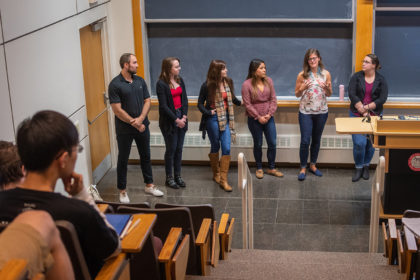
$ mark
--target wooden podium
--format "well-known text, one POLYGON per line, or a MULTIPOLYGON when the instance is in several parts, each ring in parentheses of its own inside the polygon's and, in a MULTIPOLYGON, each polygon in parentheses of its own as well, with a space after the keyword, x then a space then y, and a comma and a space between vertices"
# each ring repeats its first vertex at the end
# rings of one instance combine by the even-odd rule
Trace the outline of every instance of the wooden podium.
POLYGON ((355 118, 336 118, 336 131, 340 134, 365 134, 370 135, 374 147, 379 148, 384 150, 385 160, 385 180, 384 193, 382 199, 383 210, 385 214, 401 214, 407 209, 420 210, 420 116, 383 116, 383 118, 376 117, 372 117, 369 123, 363 117, 355 118))

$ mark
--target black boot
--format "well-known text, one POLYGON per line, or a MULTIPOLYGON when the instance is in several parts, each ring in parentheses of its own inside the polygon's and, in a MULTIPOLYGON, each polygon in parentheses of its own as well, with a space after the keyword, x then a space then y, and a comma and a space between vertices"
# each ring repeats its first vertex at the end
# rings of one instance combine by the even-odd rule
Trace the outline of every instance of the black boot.
POLYGON ((352 182, 356 182, 359 181, 362 176, 363 170, 362 168, 356 168, 354 174, 352 178, 352 182))
POLYGON ((181 176, 180 175, 176 175, 175 177, 175 181, 178 186, 184 188, 186 187, 186 185, 181 176))
POLYGON ((363 171, 362 178, 365 180, 369 180, 369 166, 365 166, 363 167, 363 171))
POLYGON ((175 189, 179 189, 179 188, 177 184, 172 176, 167 176, 166 178, 165 185, 168 187, 175 189))

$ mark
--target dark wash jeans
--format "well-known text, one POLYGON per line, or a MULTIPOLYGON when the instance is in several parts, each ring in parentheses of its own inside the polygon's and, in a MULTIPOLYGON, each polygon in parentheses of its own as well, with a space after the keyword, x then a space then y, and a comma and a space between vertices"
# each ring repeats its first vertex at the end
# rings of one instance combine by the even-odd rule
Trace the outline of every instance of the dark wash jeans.
MULTIPOLYGON (((178 127, 175 127, 172 133, 166 133, 161 131, 165 141, 166 148, 164 157, 165 161, 165 166, 166 176, 172 176, 172 168, 174 171, 174 176, 181 176, 181 169, 182 155, 184 140, 186 132, 185 130, 178 127)), ((182 114, 178 109, 176 113, 178 118, 182 118, 182 114)))
MULTIPOLYGON (((356 134, 352 134, 353 146, 353 155, 355 163, 355 167, 358 168, 363 168, 363 166, 369 166, 370 163, 374 155, 375 149, 372 145, 368 135, 356 134)), ((355 115, 350 111, 349 115, 351 116, 349 117, 358 117, 355 115)))
POLYGON ((310 149, 310 163, 316 164, 320 148, 320 144, 322 133, 324 129, 328 116, 328 112, 323 114, 304 114, 299 111, 299 120, 301 136, 300 151, 300 164, 301 168, 306 168, 309 152, 310 149))
POLYGON ((220 131, 218 119, 217 114, 208 117, 206 124, 206 128, 209 139, 211 144, 211 148, 210 153, 218 153, 221 146, 222 155, 230 155, 231 140, 231 136, 229 124, 229 114, 226 115, 227 121, 224 131, 220 131))
POLYGON ((149 184, 153 183, 153 179, 151 163, 150 144, 150 131, 147 125, 145 131, 141 133, 139 132, 131 134, 117 134, 118 153, 117 170, 117 185, 118 189, 122 190, 126 189, 127 179, 127 166, 133 140, 135 141, 140 158, 140 164, 144 180, 144 183, 149 184))
POLYGON ((267 152, 267 157, 268 161, 269 169, 275 169, 276 147, 276 138, 277 134, 274 119, 272 116, 269 121, 265 124, 261 124, 256 120, 248 116, 248 126, 253 138, 254 145, 253 150, 255 161, 256 161, 257 169, 262 169, 262 155, 263 133, 264 133, 268 147, 267 152))

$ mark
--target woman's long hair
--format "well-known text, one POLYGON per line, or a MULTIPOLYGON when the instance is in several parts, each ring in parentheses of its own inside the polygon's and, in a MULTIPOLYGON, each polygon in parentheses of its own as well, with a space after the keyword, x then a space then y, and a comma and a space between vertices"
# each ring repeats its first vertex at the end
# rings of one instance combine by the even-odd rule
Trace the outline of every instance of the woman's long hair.
MULTIPOLYGON (((259 59, 254 59, 250 62, 248 74, 246 79, 252 79, 251 82, 253 88, 251 96, 252 101, 253 100, 257 98, 257 83, 258 79, 256 75, 255 74, 257 70, 260 66, 261 64, 265 64, 265 62, 263 60, 259 59)), ((268 86, 268 83, 266 77, 262 78, 262 82, 264 83, 264 86, 268 86)))
POLYGON ((228 77, 222 77, 221 75, 221 71, 226 68, 226 63, 222 60, 212 60, 209 66, 209 67, 207 75, 206 83, 208 90, 208 98, 209 104, 213 104, 215 100, 215 98, 216 92, 218 87, 221 82, 227 83, 230 89, 232 96, 233 99, 234 95, 233 80, 228 77))
POLYGON ((321 58, 320 53, 317 49, 313 48, 311 48, 307 50, 304 57, 303 66, 303 78, 307 79, 309 76, 310 68, 308 60, 309 60, 310 55, 315 54, 316 54, 319 59, 319 63, 318 64, 321 71, 325 68, 321 58))
MULTIPOLYGON (((180 62, 179 58, 173 57, 167 57, 162 60, 161 72, 159 78, 169 85, 171 89, 173 87, 170 81, 171 70, 173 66, 173 62, 176 61, 180 62)), ((175 76, 174 78, 177 83, 180 83, 180 78, 179 76, 175 76)))

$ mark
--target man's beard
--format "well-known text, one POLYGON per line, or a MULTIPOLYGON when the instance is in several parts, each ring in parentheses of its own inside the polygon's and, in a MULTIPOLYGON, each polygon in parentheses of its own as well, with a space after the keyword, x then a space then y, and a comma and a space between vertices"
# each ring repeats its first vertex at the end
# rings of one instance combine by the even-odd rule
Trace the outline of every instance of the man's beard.
POLYGON ((126 71, 132 75, 134 75, 138 72, 135 70, 131 70, 129 69, 126 71))

